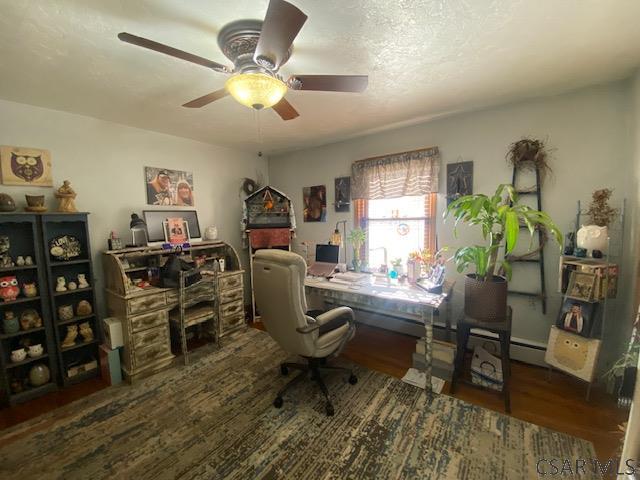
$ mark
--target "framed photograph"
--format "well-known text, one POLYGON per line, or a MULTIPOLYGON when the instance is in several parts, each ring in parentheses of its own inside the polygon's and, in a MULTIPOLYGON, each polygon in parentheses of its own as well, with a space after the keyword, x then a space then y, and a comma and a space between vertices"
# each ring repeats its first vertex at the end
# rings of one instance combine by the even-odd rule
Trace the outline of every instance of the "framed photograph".
POLYGON ((350 177, 345 177, 335 178, 335 212, 350 212, 350 177))
POLYGON ((46 187, 52 187, 53 183, 51 165, 51 159, 50 152, 46 150, 31 148, 8 146, 0 146, 0 174, 3 185, 46 187))
POLYGON ((596 304, 567 298, 563 302, 556 324, 558 328, 586 337, 591 336, 593 328, 595 322, 596 304))
POLYGON ((181 171, 155 167, 145 167, 146 196, 148 205, 177 206, 195 206, 194 196, 193 173, 191 172, 181 171))
POLYGON ((163 223, 165 237, 165 241, 173 245, 182 245, 190 241, 190 236, 188 222, 182 218, 168 218, 163 223))
POLYGON ((550 365, 558 369, 581 379, 589 382, 593 381, 597 361, 601 344, 600 339, 588 339, 553 326, 552 325, 545 355, 545 361, 550 365))
POLYGON ((579 300, 588 301, 592 299, 596 281, 596 274, 574 271, 570 273, 569 282, 566 293, 566 297, 579 300))
POLYGON ((447 164, 447 190, 446 194, 447 200, 447 205, 458 198, 465 195, 469 195, 473 193, 473 162, 471 161, 447 164))
POLYGON ((316 185, 318 186, 304 187, 303 190, 303 201, 304 209, 303 214, 304 222, 326 222, 326 185, 316 185))

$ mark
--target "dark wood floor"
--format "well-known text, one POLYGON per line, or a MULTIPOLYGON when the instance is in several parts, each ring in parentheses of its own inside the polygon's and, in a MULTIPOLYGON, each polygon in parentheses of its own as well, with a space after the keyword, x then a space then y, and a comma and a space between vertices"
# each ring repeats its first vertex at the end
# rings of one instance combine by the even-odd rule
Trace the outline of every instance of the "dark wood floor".
MULTIPOLYGON (((626 413, 617 409, 613 398, 596 389, 590 402, 584 401, 584 385, 566 376, 555 372, 551 382, 547 382, 546 369, 515 362, 512 367, 513 374, 511 390, 512 416, 539 425, 593 442, 599 459, 607 459, 615 455, 622 437, 617 433, 617 425, 626 420, 626 413)), ((358 325, 358 333, 343 352, 344 357, 368 368, 401 378, 411 366, 411 355, 415 348, 415 338, 410 336, 364 325, 358 325)), ((71 402, 81 397, 106 387, 105 383, 99 379, 94 379, 15 407, 0 410, 0 429, 6 428, 71 402)), ((461 384, 454 397, 497 411, 503 412, 503 400, 499 395, 461 384)), ((448 384, 444 390, 448 394, 448 384)))

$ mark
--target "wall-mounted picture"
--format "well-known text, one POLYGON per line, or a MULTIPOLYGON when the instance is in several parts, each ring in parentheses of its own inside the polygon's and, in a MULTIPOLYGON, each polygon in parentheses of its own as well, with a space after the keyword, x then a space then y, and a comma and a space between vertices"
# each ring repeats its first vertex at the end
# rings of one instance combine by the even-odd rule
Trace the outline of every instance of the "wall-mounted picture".
POLYGON ((47 187, 52 187, 53 183, 51 165, 51 156, 49 151, 40 149, 9 146, 0 146, 0 174, 3 185, 47 187))
POLYGON ((194 206, 195 202, 194 199, 193 176, 192 172, 181 171, 155 167, 145 167, 145 177, 147 193, 147 204, 151 205, 174 206, 194 206))
POLYGON ((545 355, 545 361, 554 367, 588 382, 592 382, 595 372, 595 367, 601 343, 600 339, 587 339, 563 330, 552 325, 545 355))
POLYGON ((350 212, 350 177, 345 177, 335 178, 335 212, 350 212))
POLYGON ((471 161, 447 164, 447 204, 448 204, 460 197, 466 195, 471 195, 473 192, 473 162, 471 161))
POLYGON ((318 186, 304 187, 303 190, 303 199, 304 209, 303 216, 305 222, 322 222, 326 221, 326 185, 316 185, 318 186))
POLYGON ((566 296, 578 300, 588 301, 592 299, 596 280, 596 274, 574 271, 570 273, 569 283, 566 292, 566 296))
POLYGON ((556 325, 562 329, 568 331, 587 337, 591 336, 595 318, 595 303, 592 303, 566 298, 563 303, 556 325))

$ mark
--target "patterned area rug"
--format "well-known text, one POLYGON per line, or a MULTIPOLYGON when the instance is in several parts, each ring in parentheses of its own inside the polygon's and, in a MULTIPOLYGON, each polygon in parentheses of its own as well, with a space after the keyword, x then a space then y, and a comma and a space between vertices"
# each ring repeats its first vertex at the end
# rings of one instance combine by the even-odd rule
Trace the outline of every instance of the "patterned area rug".
POLYGON ((230 339, 223 348, 187 367, 177 367, 135 385, 109 388, 1 433, 0 438, 0 478, 33 479, 54 478, 77 479, 121 478, 132 479, 278 479, 363 479, 376 478, 471 479, 536 478, 536 461, 541 458, 595 458, 591 443, 521 421, 439 394, 428 407, 424 392, 389 376, 354 366, 360 382, 352 387, 340 373, 326 379, 336 407, 335 417, 325 417, 323 401, 315 385, 304 381, 287 394, 282 410, 272 407, 273 395, 288 379, 280 376, 277 366, 286 356, 266 333, 250 329, 230 339))

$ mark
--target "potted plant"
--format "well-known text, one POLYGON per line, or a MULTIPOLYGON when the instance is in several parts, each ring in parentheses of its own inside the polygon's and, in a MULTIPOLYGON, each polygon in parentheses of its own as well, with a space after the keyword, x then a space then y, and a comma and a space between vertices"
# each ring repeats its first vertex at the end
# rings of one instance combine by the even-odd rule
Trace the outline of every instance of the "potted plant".
POLYGON ((454 235, 459 222, 480 226, 485 244, 461 247, 455 253, 453 258, 460 273, 472 266, 475 267, 475 272, 466 275, 465 284, 465 314, 480 321, 502 321, 506 318, 507 298, 507 281, 511 276, 511 267, 508 260, 508 255, 513 252, 518 242, 519 233, 522 227, 526 228, 532 237, 536 228, 545 228, 553 237, 560 246, 562 242, 562 233, 546 213, 518 203, 517 195, 513 186, 508 184, 501 184, 492 197, 482 194, 463 196, 451 203, 445 212, 444 217, 452 215, 455 219, 454 235), (506 257, 499 262, 498 257, 501 247, 506 257), (498 267, 505 273, 506 277, 496 275, 498 267))
POLYGON ((355 228, 350 231, 347 240, 351 242, 353 246, 353 258, 352 262, 355 273, 361 271, 362 264, 360 256, 362 246, 366 240, 366 231, 360 228, 355 228))
POLYGON ((609 200, 614 190, 605 188, 605 189, 596 190, 592 195, 592 201, 586 213, 590 218, 591 223, 588 225, 582 225, 576 235, 578 247, 587 250, 592 257, 602 257, 602 252, 606 251, 608 240, 608 227, 618 214, 618 210, 609 206, 609 200))
POLYGON ((396 272, 395 278, 396 277, 397 278, 401 277, 404 273, 402 266, 402 259, 400 258, 391 259, 392 271, 396 272))

